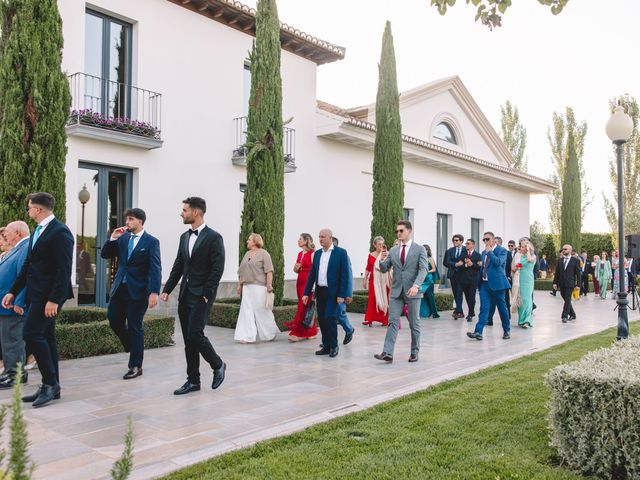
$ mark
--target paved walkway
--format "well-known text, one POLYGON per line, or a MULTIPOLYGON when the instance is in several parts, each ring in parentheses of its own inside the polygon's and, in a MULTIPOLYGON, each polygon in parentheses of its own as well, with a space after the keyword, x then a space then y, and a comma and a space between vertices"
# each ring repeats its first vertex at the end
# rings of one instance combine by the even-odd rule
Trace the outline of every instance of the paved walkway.
MULTIPOLYGON (((292 432, 459 376, 613 326, 616 322, 613 300, 602 301, 591 296, 576 303, 578 321, 567 324, 560 323, 561 299, 552 297, 545 292, 537 292, 536 327, 529 330, 513 329, 511 341, 502 341, 500 326, 487 327, 484 342, 473 341, 464 336, 469 324, 465 321, 453 321, 448 313, 437 320, 424 320, 422 347, 418 364, 408 364, 409 330, 405 319, 399 336, 394 363, 389 365, 373 359, 373 354, 381 350, 386 329, 361 327, 362 315, 350 315, 356 329, 353 343, 342 348, 336 359, 313 356, 319 340, 289 344, 284 333, 275 342, 255 345, 233 344, 233 330, 208 327, 207 333, 228 365, 227 378, 220 390, 212 391, 209 387, 212 376, 208 368, 203 368, 203 391, 180 397, 171 394, 185 380, 182 338, 177 334, 178 346, 146 351, 143 377, 126 382, 120 379, 126 368, 126 355, 120 354, 61 362, 62 400, 39 410, 24 406, 29 427, 30 453, 37 464, 35 479, 89 480, 106 478, 113 461, 120 455, 128 415, 133 417, 135 437, 135 469, 131 479, 151 478, 264 439, 292 432)), ((24 391, 31 393, 40 375, 35 371, 24 391)), ((11 392, 1 392, 0 400, 6 402, 11 392)), ((630 312, 630 319, 638 319, 638 312, 630 312)))

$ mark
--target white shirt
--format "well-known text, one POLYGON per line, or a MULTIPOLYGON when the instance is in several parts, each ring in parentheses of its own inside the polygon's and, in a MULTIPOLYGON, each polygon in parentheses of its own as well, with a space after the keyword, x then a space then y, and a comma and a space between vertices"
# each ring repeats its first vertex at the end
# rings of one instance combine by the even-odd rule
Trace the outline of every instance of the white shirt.
MULTIPOLYGON (((190 256, 191 256, 193 248, 196 242, 198 237, 194 234, 189 233, 188 247, 188 251, 190 256)), ((199 226, 196 230, 199 236, 201 234, 203 229, 207 226, 204 222, 203 224, 199 226)))
MULTIPOLYGON (((488 271, 488 265, 487 267, 488 261, 488 254, 486 254, 482 270, 483 274, 482 280, 486 281, 487 279, 486 274, 488 271)), ((494 251, 497 245, 498 244, 494 244, 494 245, 491 249, 492 253, 494 251)))
POLYGON ((334 245, 331 245, 329 249, 327 250, 322 249, 322 252, 319 265, 318 277, 317 281, 317 285, 323 287, 328 287, 328 281, 327 276, 328 266, 331 254, 334 248, 334 245))
POLYGON ((566 271, 566 269, 571 258, 571 255, 567 256, 564 256, 563 263, 564 261, 564 268, 566 271))
MULTIPOLYGON (((142 235, 144 234, 145 230, 143 229, 136 234, 130 233, 133 238, 133 246, 132 250, 134 250, 136 247, 142 235)), ((110 238, 111 242, 118 239, 116 238, 112 235, 110 238)))
POLYGON ((28 242, 30 240, 30 236, 28 235, 19 240, 13 248, 15 248, 22 243, 26 241, 28 242))
POLYGON ((51 214, 40 222, 40 223, 37 225, 41 227, 40 234, 41 235, 44 231, 49 223, 55 218, 55 214, 51 214))

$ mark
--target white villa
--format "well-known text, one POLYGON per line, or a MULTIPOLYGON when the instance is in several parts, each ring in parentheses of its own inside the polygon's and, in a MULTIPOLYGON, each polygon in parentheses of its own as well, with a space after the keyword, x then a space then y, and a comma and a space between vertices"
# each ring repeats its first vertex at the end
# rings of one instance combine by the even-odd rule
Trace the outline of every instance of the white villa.
MULTIPOLYGON (((206 223, 223 235, 228 259, 219 296, 232 293, 238 262, 238 242, 246 171, 243 145, 250 81, 247 58, 255 32, 255 11, 231 0, 59 0, 65 44, 62 67, 69 75, 73 100, 68 129, 68 154, 66 163, 68 224, 91 257, 91 267, 77 273, 78 303, 105 305, 112 267, 96 253, 112 229, 123 224, 122 212, 131 205, 145 209, 148 218, 145 228, 161 240, 163 279, 167 279, 184 226, 179 216, 182 199, 195 195, 204 197, 208 204, 206 223)), ((405 216, 413 222, 415 241, 430 244, 439 262, 454 232, 478 240, 485 229, 507 238, 515 238, 529 232, 529 196, 547 193, 554 189, 553 183, 513 170, 511 156, 459 77, 451 77, 431 82, 400 95, 400 106, 404 136, 405 216)), ((285 130, 286 258, 285 277, 292 281, 299 233, 308 231, 316 238, 320 228, 330 227, 351 256, 355 277, 361 276, 367 259, 370 220, 373 148, 375 135, 375 104, 347 110, 316 99, 316 71, 324 63, 344 60, 345 50, 282 23, 283 118, 294 118, 285 130)))

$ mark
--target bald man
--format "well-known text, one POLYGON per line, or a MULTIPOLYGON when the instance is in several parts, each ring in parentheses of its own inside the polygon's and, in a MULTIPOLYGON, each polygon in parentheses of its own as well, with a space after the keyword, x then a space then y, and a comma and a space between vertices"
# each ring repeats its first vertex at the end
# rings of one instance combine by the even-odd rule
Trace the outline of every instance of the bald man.
MULTIPOLYGON (((17 363, 25 364, 25 347, 23 336, 24 315, 26 307, 26 293, 24 289, 17 295, 12 308, 4 308, 0 306, 0 340, 5 368, 5 372, 0 378, 0 389, 9 389, 13 387, 16 381, 17 363)), ((0 298, 9 292, 22 268, 28 253, 30 231, 28 225, 22 221, 15 221, 6 226, 3 234, 11 248, 4 260, 0 265, 0 298)), ((22 382, 27 383, 27 372, 22 373, 22 382)))

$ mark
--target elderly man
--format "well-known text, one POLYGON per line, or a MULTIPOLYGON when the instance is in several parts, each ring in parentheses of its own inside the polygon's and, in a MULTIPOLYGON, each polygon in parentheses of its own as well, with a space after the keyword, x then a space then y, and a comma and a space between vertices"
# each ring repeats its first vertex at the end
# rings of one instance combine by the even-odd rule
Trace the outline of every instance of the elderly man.
MULTIPOLYGON (((24 312, 26 305, 26 291, 22 290, 17 296, 12 308, 0 308, 0 340, 5 368, 4 375, 0 376, 0 389, 11 389, 16 382, 17 364, 25 365, 25 346, 23 338, 24 312)), ((11 247, 0 266, 0 297, 8 293, 19 274, 22 268, 28 253, 30 232, 27 224, 22 221, 16 221, 8 224, 4 231, 4 236, 11 247)), ((22 382, 27 383, 27 372, 22 373, 22 382)))

